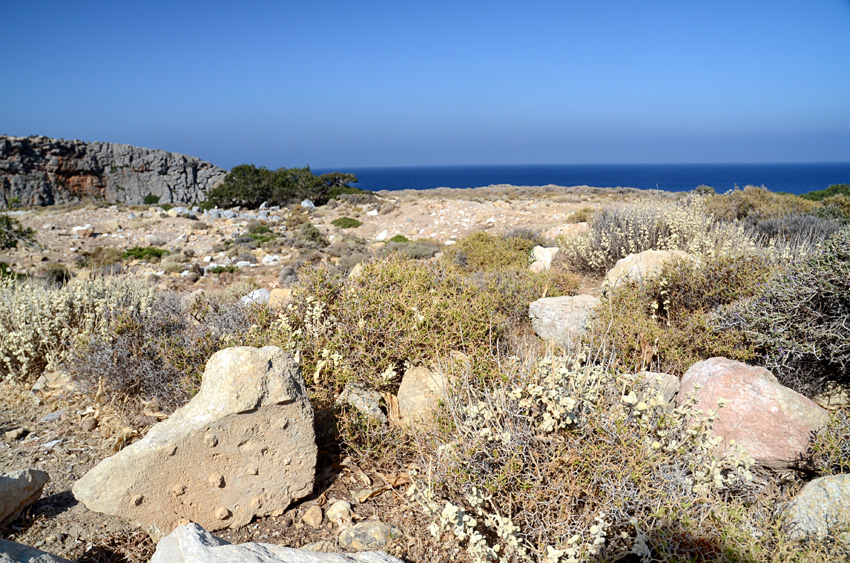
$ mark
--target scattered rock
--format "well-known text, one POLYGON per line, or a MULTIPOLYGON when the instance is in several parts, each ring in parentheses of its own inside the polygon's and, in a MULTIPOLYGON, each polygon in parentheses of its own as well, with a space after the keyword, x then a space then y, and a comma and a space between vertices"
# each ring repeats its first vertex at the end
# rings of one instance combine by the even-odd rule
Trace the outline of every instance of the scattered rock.
POLYGON ((343 531, 339 537, 339 545, 344 548, 358 550, 358 551, 376 549, 384 547, 393 540, 401 536, 401 531, 397 528, 378 521, 365 521, 357 524, 343 531))
POLYGON ((397 395, 399 411, 402 423, 407 424, 412 422, 428 420, 439 405, 440 400, 444 397, 446 385, 445 380, 442 374, 433 372, 427 368, 421 366, 408 369, 403 376, 397 395))
POLYGON ((352 512, 350 503, 343 500, 338 500, 329 507, 326 513, 328 520, 338 525, 351 520, 352 512))
POLYGON ((553 227, 543 232, 541 236, 546 239, 556 240, 560 237, 569 236, 586 232, 589 230, 589 226, 587 222, 580 222, 578 223, 571 223, 553 227))
POLYGON ((59 420, 66 414, 64 410, 55 411, 46 415, 39 420, 39 423, 45 423, 59 420))
POLYGON ((402 563, 401 560, 381 552, 366 552, 353 554, 333 553, 324 553, 312 550, 296 549, 261 543, 248 543, 233 545, 212 535, 197 524, 188 524, 178 528, 159 542, 150 563, 227 563, 238 562, 265 563, 402 563))
POLYGON ((0 527, 12 521, 19 515, 22 510, 37 500, 41 495, 43 487, 49 479, 47 472, 31 469, 14 471, 0 475, 0 527))
POLYGON ((649 250, 635 254, 631 254, 617 261, 614 267, 607 273, 603 282, 603 291, 611 290, 618 284, 631 281, 640 282, 650 277, 660 273, 665 263, 675 259, 682 259, 696 261, 695 257, 683 251, 675 250, 649 250))
POLYGON ((278 348, 270 346, 265 348, 236 347, 223 350, 213 355, 207 364, 199 393, 168 419, 152 427, 146 437, 100 463, 73 486, 73 495, 91 510, 125 517, 142 525, 152 537, 158 538, 170 532, 185 519, 216 529, 246 525, 256 515, 281 514, 292 501, 304 497, 312 491, 317 453, 313 425, 313 411, 304 389, 304 383, 295 360, 278 348), (143 499, 138 504, 131 501, 139 496, 143 499), (222 480, 212 478, 221 474, 222 480))
POLYGON ((313 209, 315 208, 315 204, 310 200, 306 199, 301 202, 301 207, 308 209, 313 209))
POLYGON ((645 377, 649 381, 652 388, 658 392, 672 407, 680 388, 680 381, 678 377, 670 374, 654 372, 642 372, 638 375, 645 377))
POLYGON ((387 230, 383 230, 377 235, 375 240, 380 241, 385 241, 388 237, 389 235, 387 230))
POLYGON ((292 290, 289 288, 276 288, 271 290, 268 304, 269 303, 270 307, 278 308, 283 306, 287 303, 290 298, 292 294, 292 290))
POLYGON ((72 563, 71 561, 34 548, 7 540, 0 539, 0 563, 72 563))
POLYGON ((534 332, 544 340, 552 341, 562 346, 569 347, 579 337, 583 334, 593 311, 601 303, 598 298, 588 295, 579 295, 537 299, 529 305, 529 314, 534 332))
POLYGON ((323 512, 320 506, 314 505, 308 509, 302 517, 302 522, 311 527, 317 530, 321 525, 323 521, 323 512))
POLYGON ((698 400, 695 408, 705 411, 712 409, 720 414, 713 427, 714 434, 724 439, 718 447, 721 453, 729 452, 732 441, 745 449, 757 464, 774 469, 797 468, 807 451, 811 436, 829 421, 829 414, 811 400, 780 384, 771 372, 764 368, 752 366, 722 357, 716 357, 695 363, 683 376, 676 401, 680 406, 686 400, 688 393, 695 392, 698 400), (723 398, 729 403, 718 411, 717 400, 723 398))
POLYGON ((530 268, 532 271, 539 272, 551 269, 552 260, 559 250, 559 247, 549 247, 535 246, 532 250, 531 258, 532 262, 530 268))
POLYGON ((71 229, 71 236, 77 236, 81 238, 90 238, 94 236, 94 229, 91 224, 87 224, 83 226, 76 226, 71 229))
POLYGON ((94 417, 90 417, 83 420, 80 425, 81 429, 85 432, 90 432, 97 428, 98 424, 98 419, 94 417))
POLYGON ((363 267, 361 263, 357 263, 351 270, 348 275, 348 279, 353 280, 358 278, 362 275, 363 271, 363 267))
POLYGON ((388 419, 380 407, 381 394, 377 391, 372 389, 368 389, 359 385, 348 383, 335 401, 337 405, 347 405, 352 407, 367 417, 376 419, 386 423, 388 419))
POLYGON ((263 288, 259 288, 242 297, 240 301, 243 305, 262 304, 269 304, 271 295, 270 290, 263 288))
POLYGON ((18 427, 20 428, 15 428, 4 433, 4 439, 8 441, 12 441, 17 440, 25 436, 28 432, 24 427, 18 427))
POLYGON ((841 474, 817 478, 806 484, 800 492, 789 504, 785 512, 785 526, 791 537, 797 539, 812 537, 819 539, 842 532, 847 532, 850 527, 850 474, 841 474))

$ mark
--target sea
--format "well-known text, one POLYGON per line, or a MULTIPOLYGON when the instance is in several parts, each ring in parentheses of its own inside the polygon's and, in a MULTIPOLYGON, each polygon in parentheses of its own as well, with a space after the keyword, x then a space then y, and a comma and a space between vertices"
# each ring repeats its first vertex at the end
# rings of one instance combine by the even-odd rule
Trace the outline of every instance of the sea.
POLYGON ((833 184, 850 183, 850 162, 837 163, 728 164, 577 164, 427 166, 326 169, 313 169, 318 174, 334 171, 354 173, 358 179, 357 187, 370 191, 411 189, 424 190, 442 187, 457 188, 470 188, 501 184, 524 186, 556 185, 561 186, 627 187, 673 191, 689 191, 701 185, 711 186, 719 193, 748 185, 763 186, 772 191, 799 194, 825 189, 833 184))

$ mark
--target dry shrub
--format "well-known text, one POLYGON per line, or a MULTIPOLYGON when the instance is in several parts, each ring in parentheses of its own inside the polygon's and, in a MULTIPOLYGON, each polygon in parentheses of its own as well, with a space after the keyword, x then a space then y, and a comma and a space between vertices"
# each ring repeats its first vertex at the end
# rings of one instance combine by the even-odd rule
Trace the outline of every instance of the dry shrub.
MULTIPOLYGON (((603 363, 587 362, 576 356, 549 356, 541 358, 528 357, 502 366, 507 376, 502 384, 482 386, 468 373, 455 374, 457 383, 447 399, 447 410, 435 427, 421 428, 416 434, 421 456, 415 476, 416 490, 410 493, 434 519, 430 530, 440 541, 464 546, 471 561, 536 561, 550 563, 588 561, 736 561, 799 560, 801 550, 783 536, 772 513, 775 496, 753 484, 749 460, 744 457, 717 459, 712 453, 717 440, 708 433, 717 411, 701 423, 695 423, 694 399, 675 409, 665 404, 651 382, 636 376, 618 374, 603 363)), ((836 556, 816 547, 806 550, 807 560, 824 561, 836 556)))
POLYGON ((850 228, 845 228, 833 237, 807 259, 791 263, 784 271, 776 275, 753 296, 739 301, 721 309, 712 321, 717 329, 723 331, 739 331, 745 334, 747 341, 759 351, 758 363, 771 370, 781 383, 808 396, 813 396, 825 390, 831 384, 847 385, 850 381, 848 370, 850 363, 850 260, 850 228))
POLYGON ((122 314, 144 314, 152 308, 157 293, 153 286, 133 279, 121 277, 106 277, 89 280, 79 280, 64 286, 49 286, 31 282, 18 283, 9 278, 0 278, 0 335, 0 368, 4 377, 26 381, 39 376, 44 369, 54 369, 68 359, 70 350, 80 341, 107 340, 115 333, 113 322, 122 314))
POLYGON ((682 250, 697 256, 740 255, 755 252, 759 247, 758 241, 742 225, 717 222, 707 211, 704 197, 694 195, 675 202, 665 199, 642 200, 617 207, 607 207, 596 212, 589 222, 589 231, 559 240, 562 252, 573 267, 581 271, 602 274, 609 270, 619 260, 629 255, 647 250, 682 250))
POLYGON ((777 219, 790 214, 810 214, 819 207, 817 203, 795 195, 775 193, 763 187, 747 186, 742 189, 736 189, 723 194, 714 195, 709 197, 706 202, 707 211, 720 220, 731 221, 749 219, 753 222, 768 219, 777 219))
POLYGON ((850 473, 850 412, 847 408, 832 413, 829 424, 818 432, 811 444, 809 452, 812 458, 813 464, 820 475, 833 475, 850 473))
POLYGON ((756 256, 727 257, 722 255, 699 264, 684 260, 671 261, 665 265, 659 275, 640 284, 620 284, 614 289, 598 312, 593 329, 597 335, 607 335, 624 369, 638 370, 646 368, 680 375, 696 362, 708 357, 719 356, 745 361, 755 358, 754 350, 745 344, 744 335, 737 331, 719 331, 709 322, 708 315, 715 309, 756 293, 760 284, 766 281, 771 273, 771 267, 767 259, 756 256))
POLYGON ((271 328, 262 329, 271 343, 300 352, 304 361, 306 378, 329 379, 339 384, 351 379, 375 388, 392 389, 398 384, 399 375, 407 366, 452 350, 459 350, 471 355, 487 352, 500 345, 504 346, 515 326, 526 321, 528 303, 541 296, 545 285, 545 278, 522 271, 480 272, 468 276, 451 264, 414 262, 395 253, 386 258, 364 263, 362 275, 349 280, 336 271, 321 267, 305 272, 294 303, 271 328))
POLYGON ((451 262, 468 270, 477 271, 493 271, 503 269, 522 269, 528 267, 530 253, 534 246, 540 245, 543 241, 537 234, 527 230, 515 230, 503 236, 498 236, 482 231, 475 232, 461 240, 457 244, 450 247, 444 252, 444 260, 451 262))

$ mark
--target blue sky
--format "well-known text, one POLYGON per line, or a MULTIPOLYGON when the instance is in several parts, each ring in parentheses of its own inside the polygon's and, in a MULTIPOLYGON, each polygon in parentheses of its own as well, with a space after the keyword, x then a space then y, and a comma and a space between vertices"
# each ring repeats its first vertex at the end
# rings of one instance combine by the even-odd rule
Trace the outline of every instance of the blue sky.
POLYGON ((763 162, 850 161, 850 0, 784 1, 593 0, 569 1, 420 1, 158 2, 33 1, 4 3, 0 11, 0 32, 4 51, 0 90, 0 133, 24 136, 33 134, 134 144, 192 154, 227 168, 245 162, 276 168, 282 166, 344 167, 461 164, 763 162))

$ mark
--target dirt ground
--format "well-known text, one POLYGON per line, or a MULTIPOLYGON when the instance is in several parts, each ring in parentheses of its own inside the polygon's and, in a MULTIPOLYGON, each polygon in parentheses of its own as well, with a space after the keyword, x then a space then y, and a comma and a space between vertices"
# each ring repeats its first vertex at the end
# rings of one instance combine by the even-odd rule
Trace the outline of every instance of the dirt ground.
MULTIPOLYGON (((0 380, 0 473, 34 467, 51 475, 40 499, 0 533, 0 537, 28 545, 80 562, 147 562, 155 547, 146 534, 120 518, 91 512, 74 499, 71 485, 100 461, 141 436, 124 427, 109 407, 95 404, 89 394, 77 392, 69 382, 55 379, 41 390, 31 391, 33 381, 17 384, 0 380)), ((309 218, 331 241, 353 234, 374 245, 399 233, 412 239, 428 237, 442 243, 460 238, 478 229, 500 234, 519 227, 540 230, 567 222, 570 214, 589 205, 647 196, 646 192, 576 188, 494 186, 472 190, 438 190, 382 193, 375 204, 326 206, 310 211, 309 218), (330 224, 333 219, 344 216, 356 217, 364 225, 345 233, 330 224)), ((0 261, 8 263, 14 272, 35 274, 56 263, 73 271, 80 270, 79 259, 99 246, 125 249, 135 246, 161 246, 173 252, 190 252, 200 264, 206 256, 221 258, 226 241, 245 230, 246 220, 194 220, 164 216, 150 208, 83 204, 25 211, 15 217, 35 230, 38 246, 0 253, 0 261), (78 236, 73 227, 91 225, 95 236, 78 236)), ((358 492, 387 483, 388 473, 371 468, 360 468, 320 455, 315 494, 278 517, 261 518, 244 528, 215 533, 233 543, 255 541, 298 547, 313 544, 314 549, 335 550, 340 527, 326 521, 316 530, 301 521, 302 514, 315 503, 327 508, 335 499, 351 501, 356 521, 376 518, 401 530, 403 534, 384 549, 407 561, 447 561, 464 559, 445 538, 432 538, 427 531, 429 521, 404 495, 404 486, 396 486, 358 503, 358 492)), ((136 261, 125 265, 125 271, 141 276, 157 275, 162 285, 187 291, 222 286, 245 277, 260 287, 276 288, 280 267, 299 256, 297 249, 277 248, 268 251, 283 255, 280 263, 245 268, 231 275, 192 277, 158 271, 159 265, 136 261)), ((290 210, 272 211, 274 232, 284 235, 290 210)), ((587 279, 582 289, 586 292, 598 292, 598 280, 587 279)))

